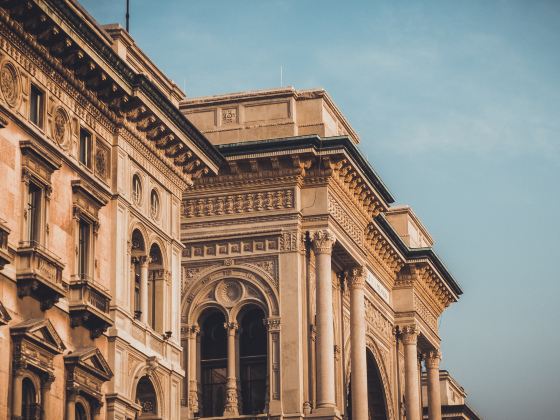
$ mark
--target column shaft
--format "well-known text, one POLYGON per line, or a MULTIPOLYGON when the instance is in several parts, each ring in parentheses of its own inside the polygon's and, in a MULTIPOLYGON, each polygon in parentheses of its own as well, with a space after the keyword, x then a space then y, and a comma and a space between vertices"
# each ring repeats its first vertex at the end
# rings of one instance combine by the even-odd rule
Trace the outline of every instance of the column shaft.
POLYGON ((224 410, 224 416, 229 415, 235 416, 238 415, 237 384, 235 371, 236 361, 236 332, 238 328, 238 323, 227 323, 223 326, 227 329, 227 345, 228 349, 227 372, 226 395, 226 400, 224 410))
POLYGON ((66 420, 75 420, 75 395, 71 394, 67 396, 66 409, 66 420))
POLYGON ((335 385, 333 309, 331 255, 333 245, 335 240, 332 234, 327 231, 317 231, 314 236, 314 248, 316 255, 316 261, 317 273, 316 277, 317 345, 317 408, 336 408, 335 385))
POLYGON ((352 403, 352 418, 355 420, 368 420, 368 414, 367 364, 366 358, 365 315, 364 290, 366 272, 363 268, 353 269, 349 278, 350 294, 350 323, 351 345, 351 381, 352 403))
POLYGON ((50 382, 46 382, 41 385, 41 419, 44 420, 48 420, 50 415, 49 411, 50 409, 50 395, 49 397, 50 392, 51 382, 49 381, 50 382))
POLYGON ((441 357, 439 351, 432 351, 424 355, 427 374, 427 383, 428 405, 428 414, 429 420, 442 420, 441 405, 440 385, 439 378, 439 364, 441 357))
POLYGON ((146 324, 148 323, 148 259, 146 256, 141 263, 141 270, 140 272, 141 276, 140 289, 141 317, 141 321, 146 324))
POLYGON ((23 378, 21 374, 16 371, 13 381, 14 381, 14 385, 12 397, 12 416, 17 418, 21 417, 22 413, 21 411, 22 407, 22 384, 23 378))
POLYGON ((199 326, 192 326, 190 331, 188 343, 189 343, 188 375, 189 379, 189 394, 188 396, 190 409, 193 416, 199 412, 198 394, 197 385, 197 358, 198 360, 197 351, 197 338, 200 331, 199 326))
POLYGON ((420 392, 418 384, 418 373, 417 334, 415 326, 407 326, 403 328, 402 335, 402 339, 404 348, 405 364, 405 384, 406 416, 407 420, 421 420, 420 403, 420 392))

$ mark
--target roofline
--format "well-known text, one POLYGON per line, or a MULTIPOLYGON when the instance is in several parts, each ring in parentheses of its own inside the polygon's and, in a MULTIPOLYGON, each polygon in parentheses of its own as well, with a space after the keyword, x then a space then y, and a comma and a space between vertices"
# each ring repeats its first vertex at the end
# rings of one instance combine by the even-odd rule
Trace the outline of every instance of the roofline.
MULTIPOLYGON (((84 23, 84 19, 75 12, 66 0, 46 0, 52 7, 66 19, 68 23, 84 40, 92 45, 101 58, 105 60, 130 86, 138 88, 160 107, 167 117, 189 136, 195 145, 218 167, 225 162, 222 156, 210 142, 184 115, 159 88, 143 74, 135 73, 131 68, 110 46, 112 40, 105 30, 86 12, 86 16, 97 31, 89 25, 84 23), (103 40, 102 35, 108 38, 103 40)), ((81 6, 76 6, 76 1, 72 0, 70 4, 78 8, 83 14, 84 10, 81 6)))
POLYGON ((338 148, 343 148, 350 156, 364 173, 369 181, 377 190, 386 203, 390 204, 394 202, 394 198, 379 176, 368 162, 363 156, 355 144, 348 136, 341 136, 321 138, 319 135, 305 136, 301 136, 271 139, 224 144, 216 145, 217 149, 226 157, 239 154, 262 153, 278 151, 298 147, 312 147, 317 150, 328 150, 338 148))
POLYGON ((427 258, 436 268, 440 273, 445 281, 454 293, 458 296, 462 295, 463 291, 447 268, 432 248, 409 248, 402 240, 385 217, 381 212, 374 220, 387 236, 391 239, 393 243, 406 258, 407 259, 427 258))

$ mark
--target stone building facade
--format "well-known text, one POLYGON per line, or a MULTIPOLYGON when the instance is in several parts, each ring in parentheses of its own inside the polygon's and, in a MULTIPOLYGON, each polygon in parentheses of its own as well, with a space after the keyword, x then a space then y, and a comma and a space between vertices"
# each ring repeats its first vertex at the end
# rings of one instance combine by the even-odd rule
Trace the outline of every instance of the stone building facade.
POLYGON ((358 149, 359 137, 325 91, 287 88, 190 99, 157 68, 119 25, 98 25, 75 0, 0 0, 0 175, 2 195, 0 202, 0 418, 89 420, 186 419, 201 417, 250 418, 334 418, 421 420, 424 406, 429 419, 442 419, 441 353, 438 320, 445 308, 458 299, 462 291, 432 249, 433 240, 410 207, 393 205, 394 198, 358 149))

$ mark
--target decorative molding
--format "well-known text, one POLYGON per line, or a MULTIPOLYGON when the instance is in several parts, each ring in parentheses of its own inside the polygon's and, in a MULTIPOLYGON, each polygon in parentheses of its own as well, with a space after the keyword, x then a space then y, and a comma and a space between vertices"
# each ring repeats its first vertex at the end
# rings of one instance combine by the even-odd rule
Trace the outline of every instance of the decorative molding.
POLYGON ((21 79, 15 65, 11 62, 6 60, 2 64, 0 68, 0 89, 4 99, 9 106, 13 108, 16 108, 20 101, 21 97, 21 79))
POLYGON ((329 194, 328 197, 328 212, 343 229, 350 238, 360 245, 363 245, 363 229, 354 221, 355 217, 351 216, 346 210, 343 205, 340 204, 336 198, 329 194))
POLYGON ((347 272, 347 278, 350 289, 363 289, 366 283, 367 275, 367 269, 363 266, 359 266, 353 268, 347 272))
POLYGON ((416 345, 419 333, 418 327, 414 324, 405 325, 400 327, 400 337, 404 345, 416 345))
POLYGON ((438 369, 439 371, 439 367, 441 359, 441 352, 438 350, 434 350, 427 352, 423 353, 423 357, 427 369, 438 369))
POLYGON ((333 245, 336 241, 336 237, 334 235, 331 231, 327 229, 318 230, 313 233, 312 245, 314 250, 316 254, 331 254, 333 245))
POLYGON ((369 299, 365 298, 364 302, 365 304, 366 330, 368 333, 374 336, 378 336, 388 341, 392 338, 393 325, 375 306, 369 299))
POLYGON ((372 254, 375 259, 379 263, 394 277, 401 269, 405 263, 404 259, 399 255, 390 243, 372 221, 366 228, 365 241, 366 247, 372 254))
POLYGON ((420 297, 415 293, 413 297, 413 301, 414 309, 424 322, 431 328, 433 332, 437 333, 438 329, 438 322, 437 318, 423 301, 421 297, 420 297))

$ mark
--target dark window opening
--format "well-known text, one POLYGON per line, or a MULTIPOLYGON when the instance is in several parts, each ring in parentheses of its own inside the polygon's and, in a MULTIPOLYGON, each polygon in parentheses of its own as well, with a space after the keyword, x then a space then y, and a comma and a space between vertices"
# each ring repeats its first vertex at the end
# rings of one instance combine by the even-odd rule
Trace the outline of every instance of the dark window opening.
POLYGON ((201 367, 202 417, 211 417, 222 416, 224 410, 226 391, 227 367, 227 338, 226 331, 224 327, 225 319, 224 315, 220 312, 215 311, 205 317, 201 327, 201 367))
POLYGON ((91 168, 91 160, 92 138, 91 133, 85 129, 81 129, 80 132, 79 155, 79 159, 81 163, 85 165, 86 167, 91 168))
POLYGON ((88 420, 86 409, 83 404, 79 403, 76 403, 75 406, 75 420, 88 420))
POLYGON ((155 390, 152 383, 148 377, 144 375, 140 380, 137 386, 136 395, 136 399, 142 408, 140 418, 145 416, 150 418, 154 415, 157 415, 157 400, 155 390))
POLYGON ((78 258, 78 272, 79 276, 89 276, 90 241, 91 225, 83 220, 80 220, 79 225, 79 235, 78 258))
POLYGON ((32 382, 29 378, 24 378, 22 382, 22 409, 21 407, 22 420, 35 420, 40 411, 40 407, 36 402, 36 391, 34 386, 32 382))
POLYGON ((29 183, 29 187, 27 205, 27 209, 28 241, 32 244, 38 244, 40 240, 41 212, 42 189, 33 183, 29 183))
POLYGON ((32 123, 41 128, 43 127, 44 118, 43 114, 44 106, 44 93, 39 88, 32 84, 30 94, 30 119, 32 123))

